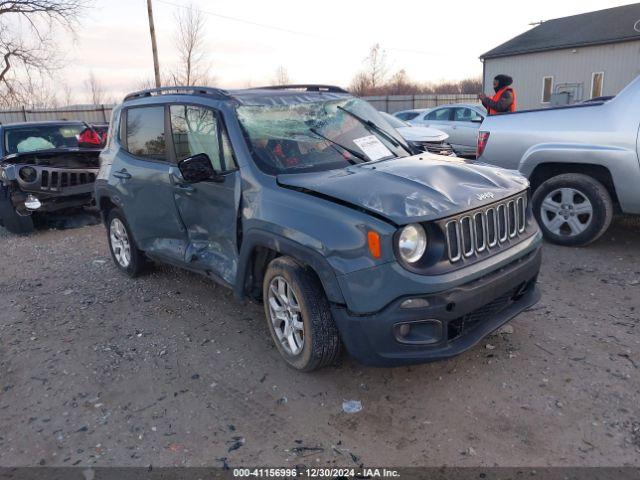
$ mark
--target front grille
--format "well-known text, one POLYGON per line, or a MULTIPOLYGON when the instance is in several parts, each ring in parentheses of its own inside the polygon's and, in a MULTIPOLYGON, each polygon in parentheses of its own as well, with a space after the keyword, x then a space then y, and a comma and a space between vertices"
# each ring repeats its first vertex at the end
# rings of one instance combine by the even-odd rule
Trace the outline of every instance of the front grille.
POLYGON ((41 169, 41 178, 40 185, 43 190, 57 191, 69 187, 89 184, 95 182, 96 175, 94 172, 86 171, 81 171, 75 172, 66 170, 52 169, 41 169))
POLYGON ((527 197, 525 193, 462 215, 445 223, 444 228, 445 232, 447 256, 450 262, 454 263, 472 257, 489 250, 500 248, 505 244, 517 242, 526 229, 527 203, 527 197))
POLYGON ((419 147, 430 153, 442 155, 446 155, 448 156, 454 154, 452 147, 448 144, 444 142, 418 142, 419 147))

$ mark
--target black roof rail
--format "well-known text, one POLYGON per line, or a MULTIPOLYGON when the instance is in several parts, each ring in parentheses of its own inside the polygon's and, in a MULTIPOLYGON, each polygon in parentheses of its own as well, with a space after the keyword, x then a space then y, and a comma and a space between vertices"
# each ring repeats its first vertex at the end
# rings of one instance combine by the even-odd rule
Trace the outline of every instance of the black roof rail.
POLYGON ((302 90, 309 92, 319 92, 342 93, 349 93, 348 91, 338 86, 331 85, 315 84, 293 84, 289 85, 279 85, 271 86, 257 87, 257 89, 276 90, 297 90, 295 89, 302 90))
POLYGON ((127 101, 135 99, 160 95, 181 94, 211 95, 220 98, 229 98, 229 95, 226 90, 211 87, 195 86, 166 86, 168 87, 152 88, 134 92, 133 92, 125 96, 124 101, 127 101))

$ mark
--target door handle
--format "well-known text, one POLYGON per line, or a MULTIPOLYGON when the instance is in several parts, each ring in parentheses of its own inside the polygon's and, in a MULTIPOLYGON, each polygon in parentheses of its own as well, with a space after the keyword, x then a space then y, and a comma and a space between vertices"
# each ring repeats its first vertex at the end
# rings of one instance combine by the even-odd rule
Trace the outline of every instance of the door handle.
POLYGON ((122 179, 128 179, 132 178, 132 174, 128 173, 126 169, 122 169, 122 170, 114 172, 113 175, 114 177, 122 179))

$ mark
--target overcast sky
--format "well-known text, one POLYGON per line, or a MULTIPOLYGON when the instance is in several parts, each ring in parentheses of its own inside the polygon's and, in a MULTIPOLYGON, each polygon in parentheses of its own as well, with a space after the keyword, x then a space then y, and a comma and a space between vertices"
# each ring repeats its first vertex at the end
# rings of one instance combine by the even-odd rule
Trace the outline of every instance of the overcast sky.
MULTIPOLYGON (((399 0, 382 2, 337 0, 325 0, 319 3, 296 0, 237 0, 232 2, 219 0, 153 0, 161 70, 175 65, 177 51, 173 48, 176 10, 190 3, 206 13, 207 55, 217 86, 229 88, 270 83, 279 64, 286 67, 292 81, 347 85, 361 67, 371 45, 378 43, 385 49, 391 72, 404 68, 415 81, 426 82, 480 75, 482 67, 478 57, 484 52, 531 28, 529 23, 632 3, 628 1, 604 0, 566 0, 508 1, 449 0, 436 2, 399 0), (275 27, 268 28, 232 20, 224 16, 275 27)), ((70 64, 61 75, 77 92, 86 92, 85 81, 91 70, 101 79, 108 91, 117 96, 138 86, 142 80, 152 78, 153 72, 146 6, 146 0, 96 0, 94 7, 83 21, 75 42, 62 42, 70 64)))

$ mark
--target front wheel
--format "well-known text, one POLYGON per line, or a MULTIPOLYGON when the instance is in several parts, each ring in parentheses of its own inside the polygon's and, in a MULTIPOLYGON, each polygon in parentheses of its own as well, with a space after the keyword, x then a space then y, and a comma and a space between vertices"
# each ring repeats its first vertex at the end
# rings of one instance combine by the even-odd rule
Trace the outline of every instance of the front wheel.
POLYGON ((599 182, 590 176, 582 174, 563 174, 551 178, 540 185, 533 194, 532 200, 534 212, 544 235, 550 242, 566 246, 584 246, 598 239, 608 228, 612 220, 613 212, 612 200, 606 188, 599 182))
POLYGON ((9 189, 1 185, 0 186, 0 224, 11 233, 23 235, 30 233, 34 231, 34 225, 32 217, 29 215, 24 216, 17 213, 11 202, 9 189))
POLYGON ((298 370, 308 372, 334 363, 338 358, 341 346, 338 332, 331 314, 329 303, 326 298, 321 284, 312 272, 289 257, 280 257, 273 260, 269 265, 263 281, 263 294, 265 313, 272 337, 280 354, 289 365, 298 370))
POLYGON ((107 218, 107 232, 110 251, 115 264, 119 269, 130 277, 134 277, 138 275, 143 271, 147 264, 146 258, 143 252, 138 249, 136 245, 127 222, 122 212, 117 209, 112 209, 107 218))

